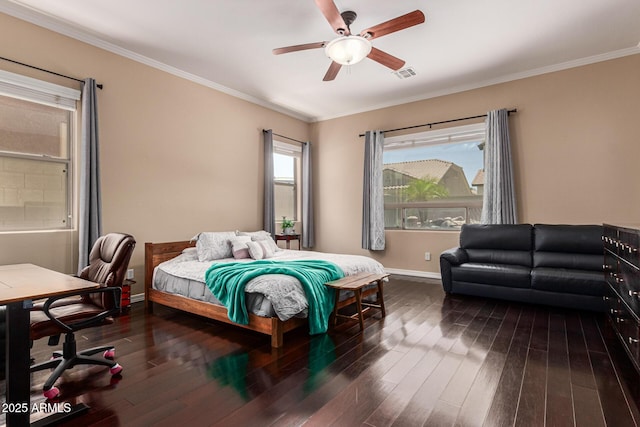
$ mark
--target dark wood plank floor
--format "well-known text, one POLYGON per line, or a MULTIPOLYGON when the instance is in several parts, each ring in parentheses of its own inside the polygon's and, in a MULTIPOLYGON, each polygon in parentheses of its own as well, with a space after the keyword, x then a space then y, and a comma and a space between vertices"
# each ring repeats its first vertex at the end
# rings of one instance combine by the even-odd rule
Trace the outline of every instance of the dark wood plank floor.
MULTIPOLYGON (((122 379, 114 381, 105 369, 77 367, 60 380, 61 402, 83 402, 92 407, 88 413, 65 424, 71 426, 268 426, 423 426, 634 426, 638 424, 639 378, 601 315, 463 296, 445 296, 439 282, 395 277, 385 287, 387 317, 382 321, 375 310, 365 320, 365 330, 361 334, 357 324, 344 323, 327 335, 310 337, 302 330, 285 334, 285 348, 272 351, 268 337, 158 306, 153 314, 146 314, 140 304, 110 326, 84 331, 78 339, 80 348, 106 343, 116 344, 116 358, 124 367, 122 379)), ((48 373, 40 372, 32 375, 32 404, 44 402, 39 391, 48 373)), ((31 354, 38 360, 49 357, 51 350, 43 339, 34 346, 31 354)), ((32 420, 45 414, 37 411, 32 420)))

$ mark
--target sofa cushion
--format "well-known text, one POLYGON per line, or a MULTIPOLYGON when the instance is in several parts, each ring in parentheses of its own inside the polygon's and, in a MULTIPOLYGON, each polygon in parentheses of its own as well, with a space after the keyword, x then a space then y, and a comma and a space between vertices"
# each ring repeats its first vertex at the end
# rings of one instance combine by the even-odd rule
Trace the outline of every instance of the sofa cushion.
POLYGON ((530 268, 524 266, 501 264, 473 263, 469 262, 456 266, 451 266, 451 272, 452 280, 458 282, 466 282, 509 287, 526 288, 530 288, 530 268))
POLYGON ((539 267, 532 270, 531 277, 531 285, 532 289, 563 293, 597 296, 605 295, 606 291, 606 283, 602 272, 583 270, 539 267))
POLYGON ((534 251, 575 253, 586 254, 603 254, 602 238, 603 232, 603 226, 599 225, 555 225, 535 224, 533 227, 535 244, 534 251))
POLYGON ((582 254, 572 253, 550 252, 544 252, 536 251, 533 256, 534 262, 534 268, 562 268, 574 270, 584 270, 597 271, 603 277, 603 253, 597 254, 582 254))
POLYGON ((528 224, 501 225, 489 224, 471 224, 462 226, 460 237, 460 246, 467 251, 470 263, 496 263, 528 266, 532 266, 531 252, 533 247, 532 238, 532 226, 528 224))
POLYGON ((601 237, 603 233, 603 227, 598 225, 555 225, 535 224, 534 229, 534 243, 533 264, 534 268, 544 267, 599 271, 602 275, 603 249, 601 237))
POLYGON ((495 249, 504 250, 527 251, 532 250, 532 226, 529 224, 466 224, 461 227, 460 242, 460 246, 465 249, 495 249))
POLYGON ((466 251, 469 262, 477 263, 517 265, 531 267, 532 261, 531 252, 527 251, 515 251, 491 249, 468 249, 466 251))

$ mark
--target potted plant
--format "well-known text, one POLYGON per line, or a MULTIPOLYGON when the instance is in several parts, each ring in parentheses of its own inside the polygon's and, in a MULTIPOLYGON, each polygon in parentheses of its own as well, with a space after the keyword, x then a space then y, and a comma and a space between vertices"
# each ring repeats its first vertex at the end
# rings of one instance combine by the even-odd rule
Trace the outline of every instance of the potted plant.
POLYGON ((282 227, 282 231, 285 235, 294 233, 293 232, 294 222, 295 221, 287 219, 284 215, 281 223, 282 227))

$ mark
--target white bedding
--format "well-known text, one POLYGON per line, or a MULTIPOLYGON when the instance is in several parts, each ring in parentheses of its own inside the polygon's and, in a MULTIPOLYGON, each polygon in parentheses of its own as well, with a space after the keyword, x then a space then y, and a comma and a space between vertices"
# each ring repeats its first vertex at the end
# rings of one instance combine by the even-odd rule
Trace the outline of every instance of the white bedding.
MULTIPOLYGON (((308 306, 302 285, 297 279, 291 276, 277 274, 259 276, 248 283, 245 289, 247 296, 247 310, 261 316, 268 317, 276 315, 283 321, 296 316, 306 316, 308 306)), ((173 293, 216 304, 220 304, 211 293, 204 282, 204 274, 213 263, 240 262, 252 262, 252 259, 235 259, 231 258, 200 262, 196 252, 188 249, 186 252, 175 258, 160 264, 154 272, 153 288, 168 292, 173 293)), ((311 259, 330 261, 338 265, 347 276, 356 274, 361 272, 384 273, 384 267, 378 262, 366 256, 326 253, 310 251, 283 250, 276 253, 272 260, 288 260, 311 259)))

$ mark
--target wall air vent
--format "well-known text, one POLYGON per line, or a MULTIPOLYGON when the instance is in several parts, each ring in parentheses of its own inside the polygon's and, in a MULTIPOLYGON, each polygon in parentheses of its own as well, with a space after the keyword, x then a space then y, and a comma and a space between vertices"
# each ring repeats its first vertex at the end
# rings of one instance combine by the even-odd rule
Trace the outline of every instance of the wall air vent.
POLYGON ((407 67, 402 69, 401 69, 394 72, 394 73, 398 78, 402 79, 406 79, 414 76, 417 74, 415 70, 411 67, 407 67))

